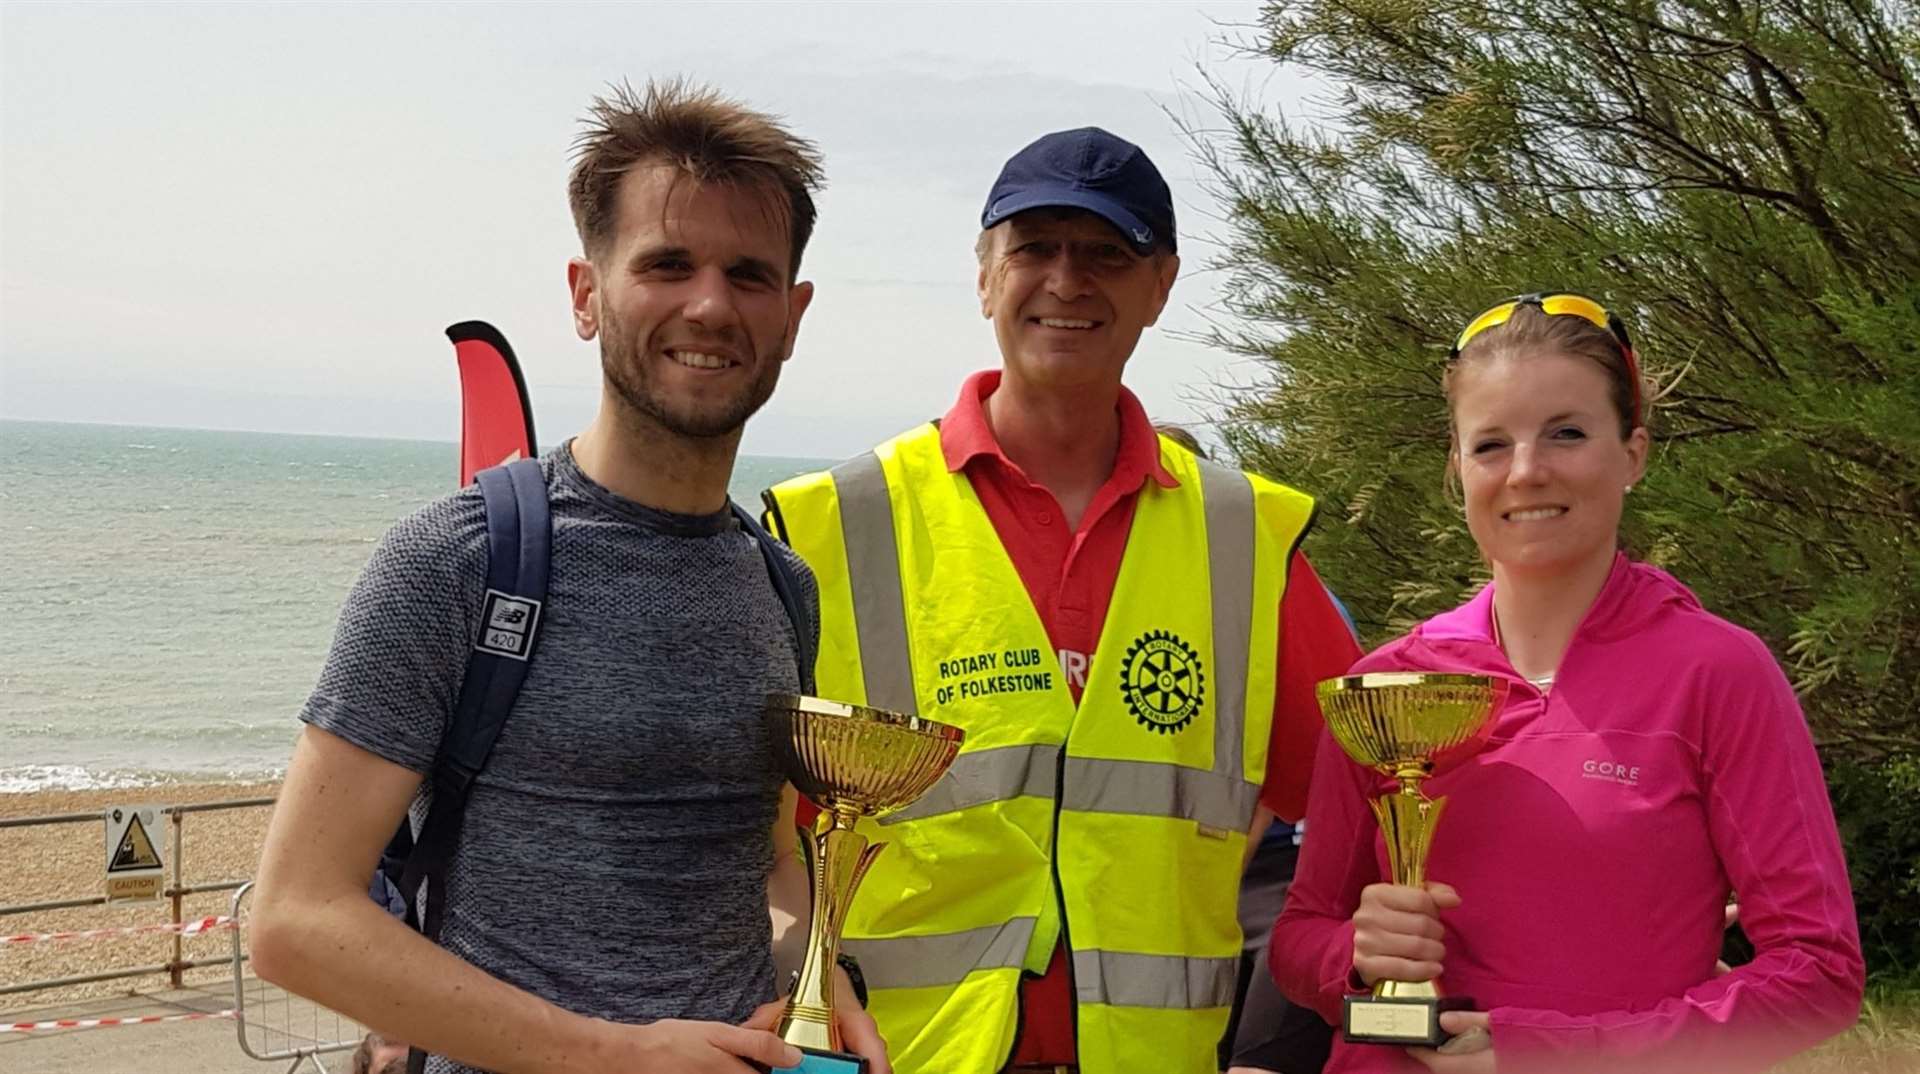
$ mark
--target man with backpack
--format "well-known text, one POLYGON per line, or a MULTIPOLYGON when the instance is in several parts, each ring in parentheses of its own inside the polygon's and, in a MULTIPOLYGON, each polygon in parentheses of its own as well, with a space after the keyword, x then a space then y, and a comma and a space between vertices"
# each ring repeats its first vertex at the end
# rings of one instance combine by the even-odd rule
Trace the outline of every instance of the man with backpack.
MULTIPOLYGON (((251 927, 254 968, 264 977, 416 1046, 427 1070, 742 1072, 801 1060, 775 1036, 775 918, 795 944, 805 932, 807 881, 793 850, 794 793, 777 765, 762 712, 766 694, 808 689, 819 604, 810 573, 744 523, 725 492, 744 422, 771 394, 813 290, 795 277, 814 219, 821 164, 816 149, 771 118, 702 89, 673 82, 596 100, 568 187, 585 254, 568 266, 576 332, 601 344, 603 399, 590 427, 540 460, 482 473, 480 485, 427 506, 387 534, 347 599, 326 664, 311 697, 264 851, 251 927), (408 813, 386 872, 408 903, 405 923, 367 897, 368 877, 408 813)), ((846 1046, 888 1072, 878 1033, 856 1004, 840 1004, 846 1046)))

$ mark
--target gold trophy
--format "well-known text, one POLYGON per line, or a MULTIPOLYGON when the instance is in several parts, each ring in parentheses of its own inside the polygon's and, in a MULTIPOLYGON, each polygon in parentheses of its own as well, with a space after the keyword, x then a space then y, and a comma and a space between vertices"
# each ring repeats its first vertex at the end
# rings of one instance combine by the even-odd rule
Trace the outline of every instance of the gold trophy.
POLYGON ((869 1066, 862 1057, 840 1051, 842 1042, 834 1017, 833 975, 844 922, 854 891, 885 843, 872 844, 854 828, 858 819, 898 810, 918 798, 953 764, 965 735, 962 729, 922 718, 806 696, 772 694, 766 703, 775 749, 794 787, 822 807, 813 832, 806 836, 807 857, 812 866, 812 918, 803 965, 776 1032, 805 1056, 798 1066, 778 1070, 806 1074, 865 1074, 869 1066))
MULTIPOLYGON (((1399 791, 1369 801, 1383 834, 1394 884, 1422 887, 1430 846, 1447 799, 1431 799, 1421 792, 1421 782, 1433 773, 1436 757, 1475 741, 1508 692, 1508 682, 1488 676, 1423 673, 1388 672, 1329 679, 1317 685, 1318 700, 1333 738, 1354 761, 1399 781, 1399 791)), ((1442 996, 1435 983, 1382 980, 1375 983, 1370 995, 1346 997, 1343 1014, 1343 1034, 1349 1042, 1435 1046, 1449 1039, 1437 1022, 1440 1011, 1473 1008, 1470 998, 1442 996)))

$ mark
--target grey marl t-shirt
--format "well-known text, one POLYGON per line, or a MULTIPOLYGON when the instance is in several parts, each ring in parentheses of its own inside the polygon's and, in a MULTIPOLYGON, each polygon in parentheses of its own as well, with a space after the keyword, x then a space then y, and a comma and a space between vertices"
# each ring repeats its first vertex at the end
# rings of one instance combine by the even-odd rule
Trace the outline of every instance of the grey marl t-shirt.
MULTIPOLYGON (((774 995, 766 885, 782 783, 761 710, 766 693, 799 690, 792 630, 757 545, 726 513, 697 517, 668 514, 622 499, 584 476, 565 444, 543 459, 554 517, 551 579, 535 653, 519 699, 473 792, 449 880, 442 945, 488 973, 576 1012, 628 1023, 680 1017, 738 1022, 774 995)), ((487 568, 484 507, 471 486, 400 521, 381 542, 346 601, 327 662, 300 718, 397 764, 426 773, 458 693, 478 624, 487 568)), ((790 555, 815 635, 818 631, 818 592, 804 564, 790 555)), ((465 1070, 436 1058, 430 1072, 465 1070)))

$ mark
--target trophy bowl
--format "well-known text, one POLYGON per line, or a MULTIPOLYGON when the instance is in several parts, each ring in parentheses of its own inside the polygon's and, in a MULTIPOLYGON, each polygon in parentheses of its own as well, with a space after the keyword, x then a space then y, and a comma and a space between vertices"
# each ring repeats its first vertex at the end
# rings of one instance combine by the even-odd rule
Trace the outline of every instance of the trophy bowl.
POLYGON ((1388 775, 1404 778, 1402 771, 1417 767, 1429 774, 1437 757, 1483 738, 1490 723, 1487 718, 1505 697, 1507 682, 1486 676, 1411 672, 1377 672, 1325 680, 1316 688, 1323 715, 1335 740, 1354 761, 1388 775))
POLYGON ((961 729, 919 717, 818 698, 795 695, 771 695, 767 703, 776 753, 797 790, 829 811, 848 810, 862 816, 882 814, 909 805, 934 784, 956 758, 965 734, 961 729))

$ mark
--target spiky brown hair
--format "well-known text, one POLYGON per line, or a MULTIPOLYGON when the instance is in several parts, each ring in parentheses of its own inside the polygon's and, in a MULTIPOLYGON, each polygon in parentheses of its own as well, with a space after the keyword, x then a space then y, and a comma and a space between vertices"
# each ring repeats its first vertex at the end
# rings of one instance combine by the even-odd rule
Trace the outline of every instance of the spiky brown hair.
POLYGON ((794 134, 776 117, 748 107, 710 88, 677 79, 660 82, 650 80, 638 94, 624 82, 594 100, 574 145, 575 162, 569 179, 569 202, 586 256, 596 258, 610 246, 618 230, 618 196, 622 177, 638 165, 666 164, 697 183, 724 183, 781 194, 791 232, 790 280, 796 275, 817 216, 813 195, 824 183, 822 158, 815 144, 794 134))

